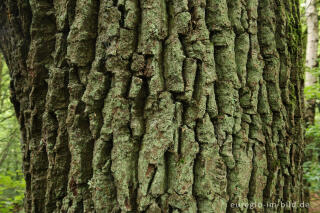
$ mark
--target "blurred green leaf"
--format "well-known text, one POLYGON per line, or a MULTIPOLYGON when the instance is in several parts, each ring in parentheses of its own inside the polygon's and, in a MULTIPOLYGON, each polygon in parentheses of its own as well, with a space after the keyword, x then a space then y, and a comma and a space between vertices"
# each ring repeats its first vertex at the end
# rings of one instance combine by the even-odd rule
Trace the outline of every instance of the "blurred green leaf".
POLYGON ((18 123, 15 116, 15 113, 10 101, 10 89, 9 91, 10 78, 8 68, 4 65, 3 67, 4 62, 0 54, 0 213, 13 212, 21 212, 23 208, 23 203, 25 187, 25 183, 22 171, 22 156, 20 144, 20 136, 18 123))

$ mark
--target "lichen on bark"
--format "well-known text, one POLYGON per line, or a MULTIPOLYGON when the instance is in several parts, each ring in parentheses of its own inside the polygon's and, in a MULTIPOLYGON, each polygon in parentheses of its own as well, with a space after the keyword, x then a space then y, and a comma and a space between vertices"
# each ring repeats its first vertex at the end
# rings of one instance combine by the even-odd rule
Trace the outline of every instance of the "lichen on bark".
POLYGON ((21 127, 24 157, 24 170, 27 186, 25 202, 25 212, 204 212, 306 212, 307 209, 254 207, 232 208, 232 204, 258 203, 305 202, 302 177, 303 137, 303 85, 300 47, 301 43, 298 4, 295 0, 250 0, 246 1, 224 0, 113 0, 10 1, 5 0, 0 5, 0 32, 6 30, 9 34, 0 34, 0 46, 11 72, 12 81, 11 85, 12 99, 21 127))

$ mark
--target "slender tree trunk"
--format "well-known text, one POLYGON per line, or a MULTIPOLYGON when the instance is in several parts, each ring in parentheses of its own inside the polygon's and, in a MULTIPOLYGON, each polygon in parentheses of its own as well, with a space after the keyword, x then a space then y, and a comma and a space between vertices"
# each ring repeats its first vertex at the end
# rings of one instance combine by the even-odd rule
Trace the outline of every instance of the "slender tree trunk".
MULTIPOLYGON (((318 67, 318 46, 319 34, 318 19, 317 0, 306 0, 306 12, 305 14, 307 22, 307 36, 306 59, 306 65, 305 63, 307 69, 305 73, 305 87, 310 87, 315 86, 317 82, 317 78, 310 71, 318 67)), ((313 125, 315 120, 316 100, 315 98, 305 100, 306 105, 305 110, 305 121, 307 126, 313 125)), ((311 150, 305 154, 305 161, 311 160, 312 156, 312 152, 311 150)), ((306 186, 306 198, 310 201, 310 192, 306 186)), ((308 143, 312 142, 313 138, 309 138, 304 141, 308 143)))
POLYGON ((303 208, 257 206, 233 208, 233 204, 260 203, 266 204, 304 201, 302 174, 303 138, 303 95, 299 9, 298 1, 292 0, 134 0, 38 0, 5 0, 0 3, 0 43, 12 76, 12 100, 21 126, 24 148, 24 170, 27 186, 25 206, 26 212, 201 212, 306 212, 303 208))
MULTIPOLYGON (((306 71, 305 81, 305 85, 306 87, 310 86, 314 86, 317 82, 317 78, 309 71, 312 69, 316 68, 318 65, 317 56, 318 58, 318 47, 319 35, 318 18, 317 1, 315 0, 306 0, 306 7, 307 29, 307 33, 308 31, 307 37, 306 60, 306 66, 309 70, 306 71)), ((306 113, 305 115, 307 124, 313 124, 314 122, 315 115, 316 101, 315 99, 309 99, 311 100, 306 100, 306 113)))

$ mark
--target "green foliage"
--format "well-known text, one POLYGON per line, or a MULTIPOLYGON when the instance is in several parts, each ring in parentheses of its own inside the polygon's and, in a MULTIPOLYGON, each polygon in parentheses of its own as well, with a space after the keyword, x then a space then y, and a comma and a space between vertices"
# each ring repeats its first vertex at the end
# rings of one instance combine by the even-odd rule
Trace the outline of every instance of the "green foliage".
POLYGON ((22 176, 21 170, 19 170, 15 172, 17 173, 10 172, 6 175, 0 174, 0 211, 1 213, 12 212, 16 211, 21 208, 21 206, 23 202, 25 187, 25 182, 22 176))
MULTIPOLYGON (((304 173, 304 177, 308 184, 309 189, 311 193, 320 193, 320 115, 317 111, 315 119, 315 125, 310 126, 306 129, 305 140, 306 143, 304 164, 303 165, 304 173)), ((320 76, 320 70, 318 66, 316 68, 312 69, 305 68, 305 71, 312 73, 318 80, 314 85, 305 87, 304 91, 305 99, 307 100, 314 99, 319 107, 320 101, 320 86, 319 82, 320 76)), ((307 29, 305 13, 306 1, 304 0, 300 0, 300 6, 302 29, 302 39, 304 48, 302 57, 305 58, 306 49, 307 41, 307 29)), ((320 1, 317 1, 318 13, 320 12, 319 8, 320 4, 320 1)), ((320 53, 320 45, 318 45, 318 53, 320 53)))
POLYGON ((307 145, 305 151, 306 160, 303 165, 304 171, 304 177, 309 184, 309 188, 311 192, 319 192, 320 190, 320 136, 320 119, 316 117, 316 121, 315 125, 313 125, 307 128, 306 133, 306 139, 307 145))
POLYGON ((18 123, 16 119, 14 109, 10 102, 10 92, 9 90, 10 78, 8 69, 4 64, 3 60, 0 54, 0 213, 13 212, 21 212, 23 205, 23 201, 25 188, 25 184, 22 172, 22 156, 20 144, 20 136, 18 123))
MULTIPOLYGON (((310 86, 306 86, 304 90, 305 97, 307 100, 312 99, 320 100, 320 87, 319 80, 318 82, 310 86)), ((305 69, 318 79, 320 78, 320 71, 319 67, 317 67, 313 69, 309 69, 305 68, 305 69)))

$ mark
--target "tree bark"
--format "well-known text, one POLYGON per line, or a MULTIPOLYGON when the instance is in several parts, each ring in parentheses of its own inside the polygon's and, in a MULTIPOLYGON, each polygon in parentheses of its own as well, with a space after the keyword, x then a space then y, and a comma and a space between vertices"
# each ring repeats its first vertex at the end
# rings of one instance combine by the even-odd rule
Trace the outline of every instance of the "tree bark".
POLYGON ((302 173, 303 140, 303 76, 301 56, 301 38, 298 2, 293 0, 250 0, 246 1, 224 0, 91 0, 29 0, 4 0, 0 5, 0 44, 12 76, 12 100, 21 126, 24 148, 24 172, 27 185, 25 204, 25 212, 214 212, 307 212, 302 208, 260 206, 232 208, 235 203, 249 203, 266 204, 304 201, 302 173))
MULTIPOLYGON (((318 66, 318 60, 317 62, 318 52, 319 30, 318 23, 318 19, 317 0, 306 0, 306 14, 305 14, 307 22, 307 33, 308 31, 307 37, 306 60, 306 66, 309 70, 306 71, 305 82, 306 87, 310 86, 314 86, 317 82, 317 78, 310 71, 318 66)), ((306 111, 305 115, 307 124, 314 124, 315 112, 316 105, 316 101, 313 97, 313 99, 307 100, 306 107, 306 111)))

